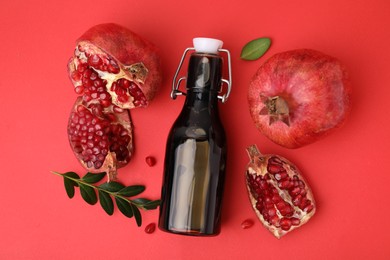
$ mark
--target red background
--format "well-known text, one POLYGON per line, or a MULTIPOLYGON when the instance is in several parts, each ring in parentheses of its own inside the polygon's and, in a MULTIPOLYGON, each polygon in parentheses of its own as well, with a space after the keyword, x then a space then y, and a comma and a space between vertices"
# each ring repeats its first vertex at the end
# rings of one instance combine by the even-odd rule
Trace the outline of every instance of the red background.
POLYGON ((390 259, 389 183, 388 154, 390 125, 387 111, 390 97, 389 76, 390 4, 389 0, 257 1, 204 0, 194 1, 126 1, 122 0, 102 1, 29 1, 13 0, 0 3, 0 85, 1 89, 0 152, 2 183, 0 190, 0 259, 281 259, 287 256, 291 259, 390 259), (204 238, 177 236, 158 231, 148 236, 143 229, 146 224, 157 221, 158 211, 143 212, 143 228, 137 228, 134 219, 128 219, 117 212, 110 218, 98 205, 89 206, 82 200, 78 191, 72 200, 67 198, 61 178, 51 173, 52 170, 63 172, 71 170, 81 174, 85 173, 74 157, 68 143, 66 129, 69 112, 76 97, 67 75, 66 64, 73 51, 75 40, 89 27, 102 22, 114 22, 124 25, 158 45, 162 51, 163 67, 165 78, 161 91, 149 108, 131 111, 134 125, 136 150, 132 162, 120 172, 120 179, 126 184, 146 184, 144 196, 159 199, 166 137, 170 127, 183 105, 184 97, 172 102, 169 96, 172 78, 184 49, 191 46, 193 37, 200 36, 219 38, 231 52, 233 60, 233 89, 230 100, 221 107, 221 115, 228 135, 229 163, 223 208, 222 231, 218 237, 204 238), (249 114, 246 99, 247 88, 251 77, 259 66, 270 56, 278 52, 304 47, 316 49, 338 58, 348 67, 353 82, 353 110, 346 125, 327 138, 297 150, 285 149, 270 142, 255 129, 249 114), (251 229, 241 230, 240 223, 247 218, 256 219, 247 197, 243 176, 248 161, 245 148, 255 142, 264 153, 277 153, 295 162, 310 183, 318 204, 318 210, 312 221, 278 241, 257 221, 251 229), (272 46, 262 59, 252 62, 239 60, 240 50, 247 41, 264 36, 272 37, 272 46), (147 155, 154 155, 158 161, 156 167, 150 168, 143 161, 147 155))

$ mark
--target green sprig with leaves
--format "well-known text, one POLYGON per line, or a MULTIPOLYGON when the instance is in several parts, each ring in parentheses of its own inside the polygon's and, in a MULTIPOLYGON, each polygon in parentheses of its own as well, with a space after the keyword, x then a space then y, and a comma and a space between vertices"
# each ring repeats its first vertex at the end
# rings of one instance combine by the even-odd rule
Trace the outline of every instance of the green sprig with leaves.
POLYGON ((75 187, 79 187, 81 196, 89 205, 94 205, 99 201, 101 206, 108 215, 112 215, 114 212, 114 199, 118 209, 124 215, 129 218, 134 217, 138 226, 142 226, 142 218, 140 210, 152 210, 157 208, 160 204, 160 200, 151 200, 144 198, 139 198, 129 199, 132 197, 139 195, 145 190, 145 186, 141 185, 137 185, 125 186, 118 182, 113 181, 104 183, 99 185, 92 185, 101 181, 105 177, 106 173, 92 173, 88 172, 82 179, 77 173, 73 172, 60 173, 58 172, 52 172, 55 174, 63 177, 66 192, 69 198, 73 198, 75 194, 75 187))

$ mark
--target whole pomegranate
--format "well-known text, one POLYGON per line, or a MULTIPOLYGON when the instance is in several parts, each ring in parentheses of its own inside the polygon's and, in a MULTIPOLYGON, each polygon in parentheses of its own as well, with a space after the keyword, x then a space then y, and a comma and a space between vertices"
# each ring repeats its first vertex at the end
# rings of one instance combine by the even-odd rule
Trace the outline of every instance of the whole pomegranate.
POLYGON ((276 54, 262 65, 252 79, 249 87, 248 98, 250 113, 258 130, 275 143, 288 148, 298 148, 311 143, 327 135, 344 123, 351 109, 351 90, 350 79, 344 66, 336 59, 315 50, 299 49, 276 54))
POLYGON ((247 150, 250 160, 246 172, 246 184, 251 204, 258 217, 263 224, 275 237, 279 238, 291 231, 305 224, 315 213, 316 207, 314 198, 310 188, 297 168, 290 162, 286 159, 280 156, 270 154, 266 155, 262 155, 255 144, 247 148, 247 150))
POLYGON ((71 146, 76 156, 85 168, 91 172, 107 172, 110 180, 115 179, 116 169, 129 163, 133 150, 132 125, 128 109, 147 106, 153 98, 161 84, 162 77, 159 53, 156 47, 136 34, 120 25, 110 23, 97 25, 89 29, 78 39, 74 53, 68 64, 68 70, 75 92, 79 95, 72 109, 68 125, 68 135, 71 146))

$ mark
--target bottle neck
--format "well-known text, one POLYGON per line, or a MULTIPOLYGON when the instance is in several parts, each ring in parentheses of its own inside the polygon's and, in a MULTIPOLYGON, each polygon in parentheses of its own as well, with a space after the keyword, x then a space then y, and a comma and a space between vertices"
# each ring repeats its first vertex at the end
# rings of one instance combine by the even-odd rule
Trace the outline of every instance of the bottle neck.
POLYGON ((217 109, 218 103, 218 92, 214 91, 207 90, 189 89, 187 92, 184 106, 186 107, 190 107, 199 108, 199 109, 207 107, 213 109, 217 109))
POLYGON ((192 113, 205 115, 205 113, 214 115, 218 115, 218 91, 220 90, 222 79, 222 58, 216 54, 200 53, 193 53, 190 58, 188 68, 186 87, 187 93, 183 113, 192 113))
POLYGON ((193 53, 190 58, 187 73, 186 88, 188 92, 194 91, 195 92, 216 92, 220 91, 221 84, 222 80, 222 58, 216 54, 200 53, 193 53))

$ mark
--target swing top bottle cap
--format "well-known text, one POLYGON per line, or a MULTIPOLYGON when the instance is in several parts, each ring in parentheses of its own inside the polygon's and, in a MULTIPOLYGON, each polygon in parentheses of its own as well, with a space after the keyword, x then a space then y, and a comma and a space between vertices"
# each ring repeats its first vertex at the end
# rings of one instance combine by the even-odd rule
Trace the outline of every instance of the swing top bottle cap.
POLYGON ((224 43, 220 40, 211 38, 198 37, 193 39, 193 44, 196 52, 208 53, 217 54, 219 49, 221 49, 223 44, 224 43))

